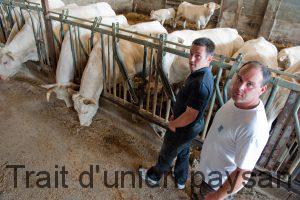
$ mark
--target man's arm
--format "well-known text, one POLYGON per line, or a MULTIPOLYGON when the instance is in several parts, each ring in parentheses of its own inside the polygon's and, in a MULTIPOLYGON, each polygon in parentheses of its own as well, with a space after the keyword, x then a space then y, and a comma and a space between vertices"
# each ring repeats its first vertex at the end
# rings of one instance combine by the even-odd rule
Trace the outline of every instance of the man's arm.
POLYGON ((231 193, 235 193, 243 187, 246 182, 245 177, 242 175, 245 174, 249 175, 251 174, 251 170, 246 170, 238 168, 232 172, 227 179, 223 184, 217 191, 210 193, 206 196, 205 200, 221 200, 225 198, 231 194, 231 193))
POLYGON ((175 132, 176 130, 176 128, 178 128, 186 126, 191 123, 197 118, 199 111, 190 107, 187 107, 186 111, 179 116, 179 117, 174 120, 169 122, 168 126, 171 131, 175 132))

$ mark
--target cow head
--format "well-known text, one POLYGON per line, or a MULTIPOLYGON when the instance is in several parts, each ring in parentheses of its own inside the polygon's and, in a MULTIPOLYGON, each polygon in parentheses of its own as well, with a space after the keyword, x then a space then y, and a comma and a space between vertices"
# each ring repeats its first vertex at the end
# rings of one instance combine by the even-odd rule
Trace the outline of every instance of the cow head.
POLYGON ((72 96, 76 91, 79 87, 79 86, 73 83, 69 83, 64 85, 59 84, 55 84, 41 85, 42 87, 47 89, 47 101, 49 101, 52 92, 56 93, 56 97, 59 99, 64 101, 67 107, 72 107, 73 104, 71 98, 72 96))
POLYGON ((203 5, 207 8, 208 8, 209 14, 212 15, 213 15, 214 11, 215 10, 220 8, 221 6, 220 5, 213 2, 209 2, 209 3, 203 5))
POLYGON ((289 55, 284 55, 280 56, 279 54, 278 59, 278 64, 280 68, 284 70, 290 67, 291 65, 291 61, 288 56, 289 55))
POLYGON ((3 47, 0 51, 0 77, 3 79, 5 79, 14 75, 19 71, 22 65, 21 64, 23 63, 18 62, 18 61, 12 53, 4 48, 3 47))
POLYGON ((157 16, 153 10, 150 12, 150 19, 153 20, 159 20, 160 18, 158 15, 157 16))
POLYGON ((78 93, 75 94, 73 94, 72 98, 74 102, 74 107, 75 109, 78 113, 80 124, 82 126, 90 126, 91 123, 93 118, 97 112, 98 108, 99 107, 97 101, 91 98, 86 98, 81 95, 78 93))

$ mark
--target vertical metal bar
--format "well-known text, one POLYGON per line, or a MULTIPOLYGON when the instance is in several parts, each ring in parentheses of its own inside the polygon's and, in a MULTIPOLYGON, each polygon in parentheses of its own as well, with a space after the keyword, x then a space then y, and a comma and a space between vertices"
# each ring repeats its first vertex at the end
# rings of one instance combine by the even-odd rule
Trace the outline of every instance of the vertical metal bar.
POLYGON ((56 55, 54 42, 52 25, 51 21, 49 18, 49 7, 48 0, 41 0, 43 11, 45 25, 46 33, 48 48, 49 57, 50 65, 53 71, 54 72, 55 72, 56 66, 56 55))
POLYGON ((34 21, 31 13, 29 9, 27 9, 27 10, 29 14, 30 19, 32 23, 32 29, 36 45, 38 56, 38 57, 41 62, 42 57, 41 59, 41 52, 39 46, 38 38, 35 26, 35 21, 34 21))
POLYGON ((12 2, 10 2, 10 4, 6 7, 8 16, 9 24, 10 22, 10 27, 12 28, 14 23, 11 11, 12 2))
POLYGON ((108 73, 108 90, 110 94, 111 92, 111 74, 110 76, 111 72, 111 68, 112 70, 111 65, 111 59, 110 52, 111 46, 110 41, 109 37, 110 38, 109 34, 107 38, 108 43, 107 48, 108 46, 107 52, 108 50, 108 65, 107 69, 108 73))
POLYGON ((214 90, 210 105, 208 113, 206 118, 205 123, 204 129, 201 136, 201 141, 204 141, 205 138, 208 130, 209 121, 210 121, 212 115, 214 104, 215 106, 216 94, 216 90, 214 90))
MULTIPOLYGON (((217 79, 215 84, 215 88, 216 94, 220 104, 221 104, 222 107, 224 104, 224 103, 220 90, 220 85, 219 87, 220 83, 220 80, 222 76, 223 68, 222 70, 221 66, 219 66, 218 74, 217 75, 217 79)), ((222 59, 226 59, 225 58, 220 59, 223 61, 222 63, 225 61, 222 59)))
POLYGON ((66 11, 64 10, 61 11, 63 12, 59 15, 60 19, 60 23, 61 21, 60 26, 61 41, 62 42, 64 38, 65 33, 64 32, 64 21, 63 23, 64 16, 66 11))
POLYGON ((225 83, 223 89, 223 96, 224 102, 227 102, 228 100, 228 93, 227 93, 230 81, 235 73, 240 67, 242 64, 242 60, 244 56, 244 55, 240 53, 235 60, 235 61, 230 70, 228 75, 227 75, 225 83))
POLYGON ((157 92, 158 88, 158 82, 159 76, 156 68, 155 73, 155 80, 154 93, 153 100, 152 115, 154 116, 156 115, 157 99, 159 98, 157 98, 158 96, 158 90, 157 92))
POLYGON ((76 58, 75 56, 76 62, 76 68, 78 81, 80 81, 81 73, 81 63, 82 65, 80 58, 80 52, 79 41, 76 30, 76 26, 73 26, 74 32, 74 42, 75 52, 76 58))
POLYGON ((299 164, 300 162, 300 128, 298 114, 299 109, 300 105, 300 97, 298 96, 296 104, 294 106, 293 115, 295 123, 295 127, 296 135, 298 146, 298 150, 297 157, 296 157, 288 170, 288 174, 293 174, 293 173, 299 164))
POLYGON ((269 110, 272 102, 273 102, 277 93, 279 89, 278 83, 278 79, 276 77, 275 79, 275 83, 274 81, 273 87, 271 91, 271 93, 267 101, 265 108, 265 110, 269 110))
MULTIPOLYGON (((103 34, 101 32, 100 36, 101 42, 101 48, 102 58, 102 62, 103 78, 103 89, 104 93, 108 92, 106 91, 107 87, 106 82, 107 79, 106 74, 106 62, 105 51, 103 34)), ((109 57, 108 58, 109 60, 109 57)))
POLYGON ((21 28, 21 27, 19 23, 18 17, 16 13, 15 8, 12 8, 13 12, 15 16, 15 22, 17 25, 19 31, 21 28))
POLYGON ((164 101, 164 93, 165 92, 161 91, 161 96, 160 100, 161 98, 160 103, 160 107, 159 116, 162 117, 163 101, 164 101))
POLYGON ((168 121, 170 114, 171 106, 171 102, 170 98, 167 102, 166 112, 165 121, 165 122, 169 122, 168 121))
MULTIPOLYGON (((116 64, 115 59, 116 53, 114 47, 113 50, 113 64, 112 62, 113 66, 113 94, 115 98, 116 96, 116 64)), ((112 26, 113 28, 113 45, 115 45, 116 41, 117 43, 116 38, 117 30, 118 28, 114 22, 112 26)))
POLYGON ((124 82, 124 92, 123 97, 124 101, 127 101, 127 84, 128 83, 124 82))
POLYGON ((151 48, 150 57, 149 73, 149 81, 147 87, 148 85, 147 89, 147 93, 146 106, 146 110, 149 111, 150 100, 151 90, 152 77, 153 69, 153 58, 154 60, 153 48, 151 48))
MULTIPOLYGON (((40 46, 39 44, 40 51, 42 52, 42 64, 45 64, 50 65, 50 57, 49 59, 50 54, 47 55, 47 52, 49 53, 49 48, 48 51, 46 50, 46 46, 43 32, 42 27, 43 27, 42 22, 41 14, 38 10, 39 27, 41 40, 40 38, 39 42, 40 46), (48 63, 44 63, 45 60, 48 63)), ((50 36, 53 38, 53 35, 50 36)))
POLYGON ((0 26, 3 36, 5 40, 6 42, 7 40, 6 33, 5 32, 4 25, 2 21, 2 19, 0 16, 0 26))
POLYGON ((2 17, 0 17, 0 25, 2 33, 4 37, 5 41, 7 41, 7 37, 6 33, 7 34, 5 30, 7 30, 5 20, 5 16, 3 10, 3 5, 4 7, 3 3, 0 8, 0 13, 2 17))
POLYGON ((141 96, 139 97, 139 101, 140 109, 144 108, 143 107, 143 103, 145 94, 146 76, 146 71, 147 63, 148 55, 147 48, 148 47, 144 46, 143 57, 143 62, 142 77, 143 81, 142 79, 142 86, 140 94, 141 96))
POLYGON ((164 62, 164 48, 165 38, 165 34, 161 34, 159 43, 160 45, 158 49, 157 58, 157 72, 158 72, 165 90, 168 96, 172 101, 174 103, 176 100, 174 93, 164 72, 163 70, 164 62))
POLYGON ((73 65, 75 73, 75 76, 73 77, 77 77, 78 75, 77 67, 76 56, 74 44, 73 42, 72 29, 70 24, 68 24, 68 29, 70 37, 70 43, 72 55, 73 61, 73 65))

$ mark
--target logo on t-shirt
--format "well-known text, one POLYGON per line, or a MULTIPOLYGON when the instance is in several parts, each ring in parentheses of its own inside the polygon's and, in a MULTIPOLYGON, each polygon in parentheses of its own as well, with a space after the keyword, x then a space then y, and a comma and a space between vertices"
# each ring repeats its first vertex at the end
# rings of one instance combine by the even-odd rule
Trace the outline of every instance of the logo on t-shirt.
POLYGON ((224 129, 223 125, 220 125, 218 128, 218 132, 220 132, 224 129))

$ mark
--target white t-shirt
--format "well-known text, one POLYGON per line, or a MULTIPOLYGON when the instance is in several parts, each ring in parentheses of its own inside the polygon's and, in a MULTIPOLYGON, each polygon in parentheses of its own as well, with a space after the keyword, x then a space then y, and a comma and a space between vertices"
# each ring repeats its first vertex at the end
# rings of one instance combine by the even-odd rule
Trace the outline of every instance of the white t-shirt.
POLYGON ((269 128, 263 103, 261 100, 257 107, 247 110, 237 108, 234 104, 234 102, 231 98, 226 104, 222 106, 216 114, 207 136, 204 142, 201 154, 199 170, 203 173, 206 183, 210 184, 214 189, 218 189, 227 179, 227 178, 237 167, 246 170, 252 170, 260 156, 268 140, 270 127, 269 128))

